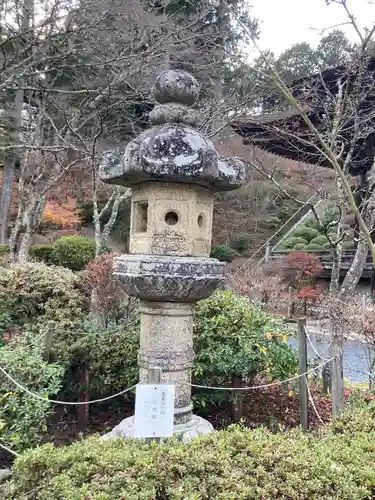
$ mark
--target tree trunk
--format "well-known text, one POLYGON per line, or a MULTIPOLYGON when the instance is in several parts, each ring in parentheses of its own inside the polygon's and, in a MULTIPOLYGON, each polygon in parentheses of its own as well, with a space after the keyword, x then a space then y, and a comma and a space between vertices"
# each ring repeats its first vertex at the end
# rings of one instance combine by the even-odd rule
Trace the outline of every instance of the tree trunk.
POLYGON ((19 204, 17 218, 14 226, 11 233, 9 241, 10 249, 10 259, 12 262, 16 261, 19 246, 20 238, 23 226, 23 203, 20 199, 19 204))
MULTIPOLYGON (((5 156, 4 162, 3 177, 0 196, 0 243, 4 244, 7 239, 9 216, 9 211, 11 202, 13 182, 15 177, 15 173, 16 165, 19 160, 19 154, 14 150, 10 150, 5 156)), ((13 105, 9 111, 10 133, 9 132, 10 145, 20 143, 20 136, 22 121, 22 113, 24 97, 24 91, 22 88, 24 84, 24 79, 20 77, 18 84, 20 88, 15 92, 13 105)), ((21 30, 23 33, 23 38, 26 38, 28 43, 32 42, 33 35, 30 36, 30 28, 33 23, 34 9, 34 0, 24 0, 22 7, 22 15, 21 30)), ((20 49, 23 47, 17 47, 20 49)))
MULTIPOLYGON (((11 150, 5 154, 0 199, 0 244, 5 244, 7 240, 8 235, 9 211, 11 202, 13 183, 15 176, 15 172, 16 164, 19 159, 18 154, 14 151, 11 150)), ((9 114, 9 118, 11 122, 12 130, 10 134, 10 141, 14 144, 19 142, 20 131, 21 123, 22 109, 24 94, 23 90, 17 90, 15 96, 14 105, 9 114)))
POLYGON ((352 293, 357 285, 362 275, 365 264, 366 264, 368 252, 368 245, 366 241, 361 237, 352 263, 345 277, 342 285, 340 291, 340 296, 345 296, 352 293))
POLYGON ((29 250, 32 242, 32 238, 40 222, 44 209, 46 201, 46 195, 39 198, 37 197, 40 196, 36 193, 30 204, 27 208, 26 213, 24 213, 24 228, 25 228, 22 239, 16 258, 17 262, 24 262, 28 260, 29 250))

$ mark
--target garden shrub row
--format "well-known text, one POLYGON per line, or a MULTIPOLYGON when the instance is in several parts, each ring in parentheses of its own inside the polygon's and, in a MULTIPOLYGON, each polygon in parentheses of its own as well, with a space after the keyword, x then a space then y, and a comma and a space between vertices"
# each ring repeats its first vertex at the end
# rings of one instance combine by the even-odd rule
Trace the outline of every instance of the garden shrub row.
MULTIPOLYGON (((327 213, 322 216, 321 221, 322 225, 318 225, 315 217, 311 217, 306 220, 303 225, 297 227, 290 236, 283 244, 283 248, 292 250, 319 251, 330 249, 331 245, 326 235, 329 231, 331 241, 334 241, 338 238, 335 231, 337 226, 332 226, 332 223, 338 219, 339 214, 332 210, 328 210, 327 213)), ((349 249, 354 248, 354 244, 353 239, 348 239, 345 235, 343 243, 343 247, 349 249)))
POLYGON ((83 236, 77 235, 71 235, 69 236, 64 236, 53 242, 55 243, 34 245, 30 249, 30 255, 39 261, 43 261, 48 264, 65 267, 74 271, 80 271, 84 269, 90 260, 95 257, 95 243, 83 236))
MULTIPOLYGON (((38 244, 31 245, 29 252, 30 257, 38 261, 59 266, 65 267, 74 271, 80 271, 84 269, 90 260, 95 257, 95 243, 89 240, 87 237, 78 235, 71 235, 69 236, 64 236, 52 243, 38 244)), ((6 255, 9 251, 9 245, 0 245, 0 257, 6 255)))
POLYGON ((184 443, 174 439, 167 443, 148 445, 129 439, 119 438, 104 442, 93 436, 66 447, 57 448, 49 444, 27 452, 16 459, 13 470, 13 477, 4 487, 5 498, 48 500, 55 498, 78 500, 85 498, 95 500, 110 500, 124 498, 131 500, 146 500, 150 499, 167 500, 273 500, 277 499, 300 500, 332 500, 345 499, 362 500, 373 498, 375 487, 375 405, 371 403, 365 407, 344 413, 337 423, 328 427, 318 436, 297 430, 274 434, 262 428, 251 430, 236 426, 184 443))

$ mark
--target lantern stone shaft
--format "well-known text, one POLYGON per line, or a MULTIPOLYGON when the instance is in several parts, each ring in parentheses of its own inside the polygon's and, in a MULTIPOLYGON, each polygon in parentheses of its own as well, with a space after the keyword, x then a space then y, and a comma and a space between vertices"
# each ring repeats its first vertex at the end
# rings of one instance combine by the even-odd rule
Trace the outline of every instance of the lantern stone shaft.
MULTIPOLYGON (((191 393, 191 371, 193 359, 193 315, 196 302, 210 296, 224 279, 224 264, 215 259, 210 259, 214 192, 235 189, 243 184, 245 177, 244 165, 237 159, 224 159, 219 156, 212 143, 195 129, 198 119, 196 112, 190 108, 198 99, 199 89, 197 81, 185 71, 169 70, 159 75, 151 93, 157 104, 150 114, 151 128, 141 134, 127 145, 124 153, 115 151, 105 154, 100 167, 100 178, 105 182, 132 188, 131 219, 129 253, 114 260, 114 273, 122 283, 127 293, 140 299, 141 336, 138 358, 141 380, 146 380, 149 367, 160 367, 162 371, 162 383, 175 384, 175 432, 181 434, 185 439, 212 431, 211 423, 192 414, 191 393)), ((108 436, 133 436, 134 417, 129 417, 119 424, 108 436)))

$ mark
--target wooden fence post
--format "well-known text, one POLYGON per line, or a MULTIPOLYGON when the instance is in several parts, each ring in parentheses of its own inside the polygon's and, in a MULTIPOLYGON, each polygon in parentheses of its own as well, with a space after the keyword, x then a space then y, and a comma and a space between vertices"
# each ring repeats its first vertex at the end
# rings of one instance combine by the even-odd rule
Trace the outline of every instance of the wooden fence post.
MULTIPOLYGON (((162 372, 161 368, 157 367, 150 367, 148 368, 147 377, 147 383, 153 385, 161 384, 162 372)), ((152 443, 154 441, 159 442, 161 438, 157 438, 153 437, 151 438, 146 438, 146 442, 148 443, 152 443)))
POLYGON ((288 291, 288 312, 287 310, 288 318, 291 319, 292 317, 294 312, 293 308, 294 309, 292 301, 292 288, 293 287, 289 286, 288 291))
POLYGON ((44 361, 49 362, 51 353, 53 337, 55 329, 55 322, 51 320, 47 322, 47 327, 46 332, 44 336, 44 346, 43 357, 44 361))
MULTIPOLYGON (((308 371, 307 347, 306 326, 306 319, 299 319, 297 323, 298 348, 299 360, 299 374, 302 375, 308 371)), ((309 430, 309 415, 308 386, 307 375, 299 377, 300 408, 300 421, 301 425, 304 430, 309 430)))
POLYGON ((336 419, 340 411, 344 406, 344 387, 343 364, 343 337, 341 333, 334 332, 333 335, 330 348, 332 357, 331 366, 331 383, 332 405, 332 420, 336 419))
POLYGON ((267 265, 270 261, 271 260, 272 248, 270 243, 269 242, 266 246, 265 253, 265 262, 267 265))

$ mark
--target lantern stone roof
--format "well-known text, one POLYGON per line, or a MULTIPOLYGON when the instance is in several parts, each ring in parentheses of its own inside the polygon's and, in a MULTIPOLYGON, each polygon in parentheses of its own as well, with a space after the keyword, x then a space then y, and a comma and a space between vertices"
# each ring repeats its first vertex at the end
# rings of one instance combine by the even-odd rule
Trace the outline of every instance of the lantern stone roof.
MULTIPOLYGON (((231 125, 235 132, 242 136, 245 144, 251 144, 270 153, 296 161, 332 168, 330 161, 319 152, 320 145, 315 137, 309 129, 298 109, 293 108, 283 111, 268 113, 261 115, 252 115, 237 119, 231 125)), ((343 78, 352 80, 352 89, 357 81, 358 69, 353 65, 331 68, 314 75, 293 81, 290 85, 293 94, 302 105, 304 111, 317 130, 324 136, 327 126, 333 117, 333 109, 327 103, 333 96, 338 94, 340 82, 343 78)), ((361 130, 356 136, 354 152, 350 169, 351 175, 360 175, 371 169, 375 152, 375 56, 370 56, 368 61, 366 70, 368 74, 367 84, 363 92, 363 102, 360 109, 351 116, 344 116, 343 124, 340 135, 341 146, 343 150, 342 158, 346 157, 354 138, 354 120, 359 118, 361 130)))
POLYGON ((195 78, 188 73, 178 70, 168 70, 159 75, 152 90, 152 96, 157 104, 150 114, 150 120, 153 127, 139 135, 126 146, 125 151, 117 150, 108 152, 103 156, 99 170, 101 180, 108 183, 131 187, 149 181, 197 184, 218 191, 232 190, 241 186, 245 180, 245 167, 238 158, 227 159, 220 156, 211 141, 195 129, 199 118, 195 110, 190 108, 196 103, 199 93, 199 87, 195 78))

